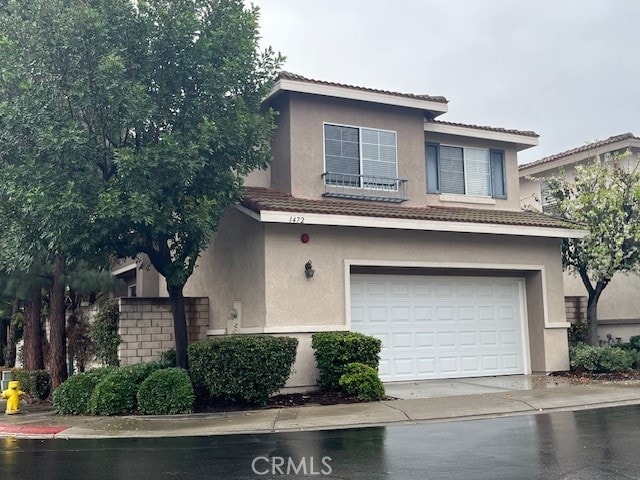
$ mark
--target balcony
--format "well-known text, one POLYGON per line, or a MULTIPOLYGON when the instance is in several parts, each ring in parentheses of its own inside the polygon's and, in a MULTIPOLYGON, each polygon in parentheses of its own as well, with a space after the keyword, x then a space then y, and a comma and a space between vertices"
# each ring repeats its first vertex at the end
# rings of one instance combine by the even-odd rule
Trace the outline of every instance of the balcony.
POLYGON ((362 175, 327 172, 322 175, 325 188, 324 197, 342 198, 384 202, 401 203, 408 200, 407 193, 407 179, 403 179, 362 175))

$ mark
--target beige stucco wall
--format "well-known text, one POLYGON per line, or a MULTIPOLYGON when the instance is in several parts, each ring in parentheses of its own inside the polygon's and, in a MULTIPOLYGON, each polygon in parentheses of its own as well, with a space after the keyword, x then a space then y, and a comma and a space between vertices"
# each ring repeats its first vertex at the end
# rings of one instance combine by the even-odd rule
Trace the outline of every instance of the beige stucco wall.
POLYGON ((481 139, 436 133, 425 133, 423 113, 419 110, 294 93, 279 96, 273 107, 279 110, 278 127, 272 142, 273 159, 271 169, 271 186, 302 198, 321 198, 324 191, 322 176, 324 172, 324 123, 373 128, 394 131, 397 136, 397 152, 398 178, 408 179, 407 201, 402 205, 409 206, 442 205, 474 208, 519 210, 520 200, 517 165, 517 152, 512 144, 481 139), (507 199, 497 199, 465 197, 465 201, 452 202, 450 197, 426 193, 425 141, 429 141, 458 146, 501 149, 505 151, 507 191, 507 199))
POLYGON ((210 333, 265 333, 296 336, 301 342, 296 363, 288 387, 298 388, 315 384, 317 374, 309 337, 316 331, 349 329, 349 274, 352 267, 378 265, 387 268, 420 268, 422 274, 436 273, 474 275, 499 274, 525 278, 526 304, 531 370, 535 372, 562 370, 568 368, 566 329, 559 239, 496 235, 451 233, 290 224, 263 224, 236 209, 231 209, 212 245, 204 252, 192 277, 185 288, 185 295, 210 297, 210 333), (309 280, 303 272, 307 260, 312 260, 315 276, 309 280), (230 310, 240 304, 240 318, 231 322, 230 310), (311 237, 308 243, 301 242, 303 232, 311 237))
MULTIPOLYGON (((291 181, 291 192, 294 196, 304 198, 321 198, 324 188, 322 176, 324 172, 324 123, 390 130, 396 132, 397 148, 398 178, 411 178, 408 187, 409 204, 419 205, 424 203, 424 181, 425 177, 423 119, 422 112, 418 110, 308 95, 291 94, 290 98, 289 125, 283 124, 278 130, 290 127, 290 136, 284 139, 290 141, 291 181)), ((274 157, 272 181, 275 187, 277 182, 275 164, 281 161, 278 155, 281 149, 284 154, 286 149, 274 146, 274 157)))
POLYGON ((560 370, 568 368, 566 329, 559 241, 552 239, 489 235, 481 235, 339 227, 272 224, 267 226, 265 246, 266 252, 266 328, 284 330, 292 325, 301 330, 328 329, 333 325, 337 329, 348 329, 347 287, 349 265, 376 265, 406 267, 439 267, 469 274, 488 274, 490 269, 507 268, 500 272, 525 278, 531 367, 536 372, 560 370), (310 280, 304 276, 304 263, 310 259, 314 262, 315 276, 310 280), (302 233, 310 234, 310 243, 302 244, 299 239, 302 233), (470 271, 469 264, 474 264, 474 269, 470 271), (401 248, 393 248, 401 243, 401 248))
POLYGON ((254 220, 239 212, 235 208, 231 208, 220 224, 219 231, 208 248, 201 254, 194 272, 185 286, 184 295, 192 297, 210 297, 210 329, 226 329, 229 321, 245 328, 263 326, 265 315, 265 258, 263 226, 254 220), (238 318, 233 319, 231 313, 234 308, 238 311, 238 318))

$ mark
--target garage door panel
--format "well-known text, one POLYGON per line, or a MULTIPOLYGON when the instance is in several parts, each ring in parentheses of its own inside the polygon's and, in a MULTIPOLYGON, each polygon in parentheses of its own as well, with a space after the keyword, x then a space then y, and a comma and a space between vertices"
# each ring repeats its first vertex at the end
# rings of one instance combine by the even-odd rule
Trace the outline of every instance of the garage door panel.
POLYGON ((406 323, 408 324, 411 320, 411 308, 408 306, 403 306, 399 307, 391 307, 391 320, 394 324, 401 323, 406 323))
POLYGON ((417 306, 413 308, 414 322, 419 323, 433 323, 433 316, 431 307, 421 306, 417 306))
POLYGON ((416 342, 416 348, 420 349, 423 348, 430 348, 434 346, 434 334, 426 332, 419 332, 415 334, 416 342))
POLYGON ((521 280, 485 277, 429 277, 385 275, 352 275, 352 329, 375 336, 382 341, 380 376, 384 381, 524 373, 525 368, 520 297, 521 280))
POLYGON ((454 318, 455 307, 436 307, 436 321, 439 323, 454 323, 454 318))

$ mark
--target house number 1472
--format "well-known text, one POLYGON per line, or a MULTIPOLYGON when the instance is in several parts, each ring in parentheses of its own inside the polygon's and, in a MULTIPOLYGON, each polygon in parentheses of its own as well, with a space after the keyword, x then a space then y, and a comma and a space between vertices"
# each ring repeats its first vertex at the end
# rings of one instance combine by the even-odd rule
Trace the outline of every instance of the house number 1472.
POLYGON ((293 216, 289 218, 289 223, 293 223, 300 224, 304 223, 304 217, 300 216, 293 216))

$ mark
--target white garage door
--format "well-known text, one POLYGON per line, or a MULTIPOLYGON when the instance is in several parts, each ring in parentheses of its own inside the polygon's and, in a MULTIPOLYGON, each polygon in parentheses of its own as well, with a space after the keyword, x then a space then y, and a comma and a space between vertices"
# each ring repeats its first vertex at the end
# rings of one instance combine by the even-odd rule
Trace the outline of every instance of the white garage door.
POLYGON ((392 381, 515 374, 524 374, 527 368, 523 334, 523 299, 524 285, 521 278, 483 277, 372 275, 352 274, 351 279, 351 329, 377 337, 382 341, 380 376, 383 381, 392 381))

